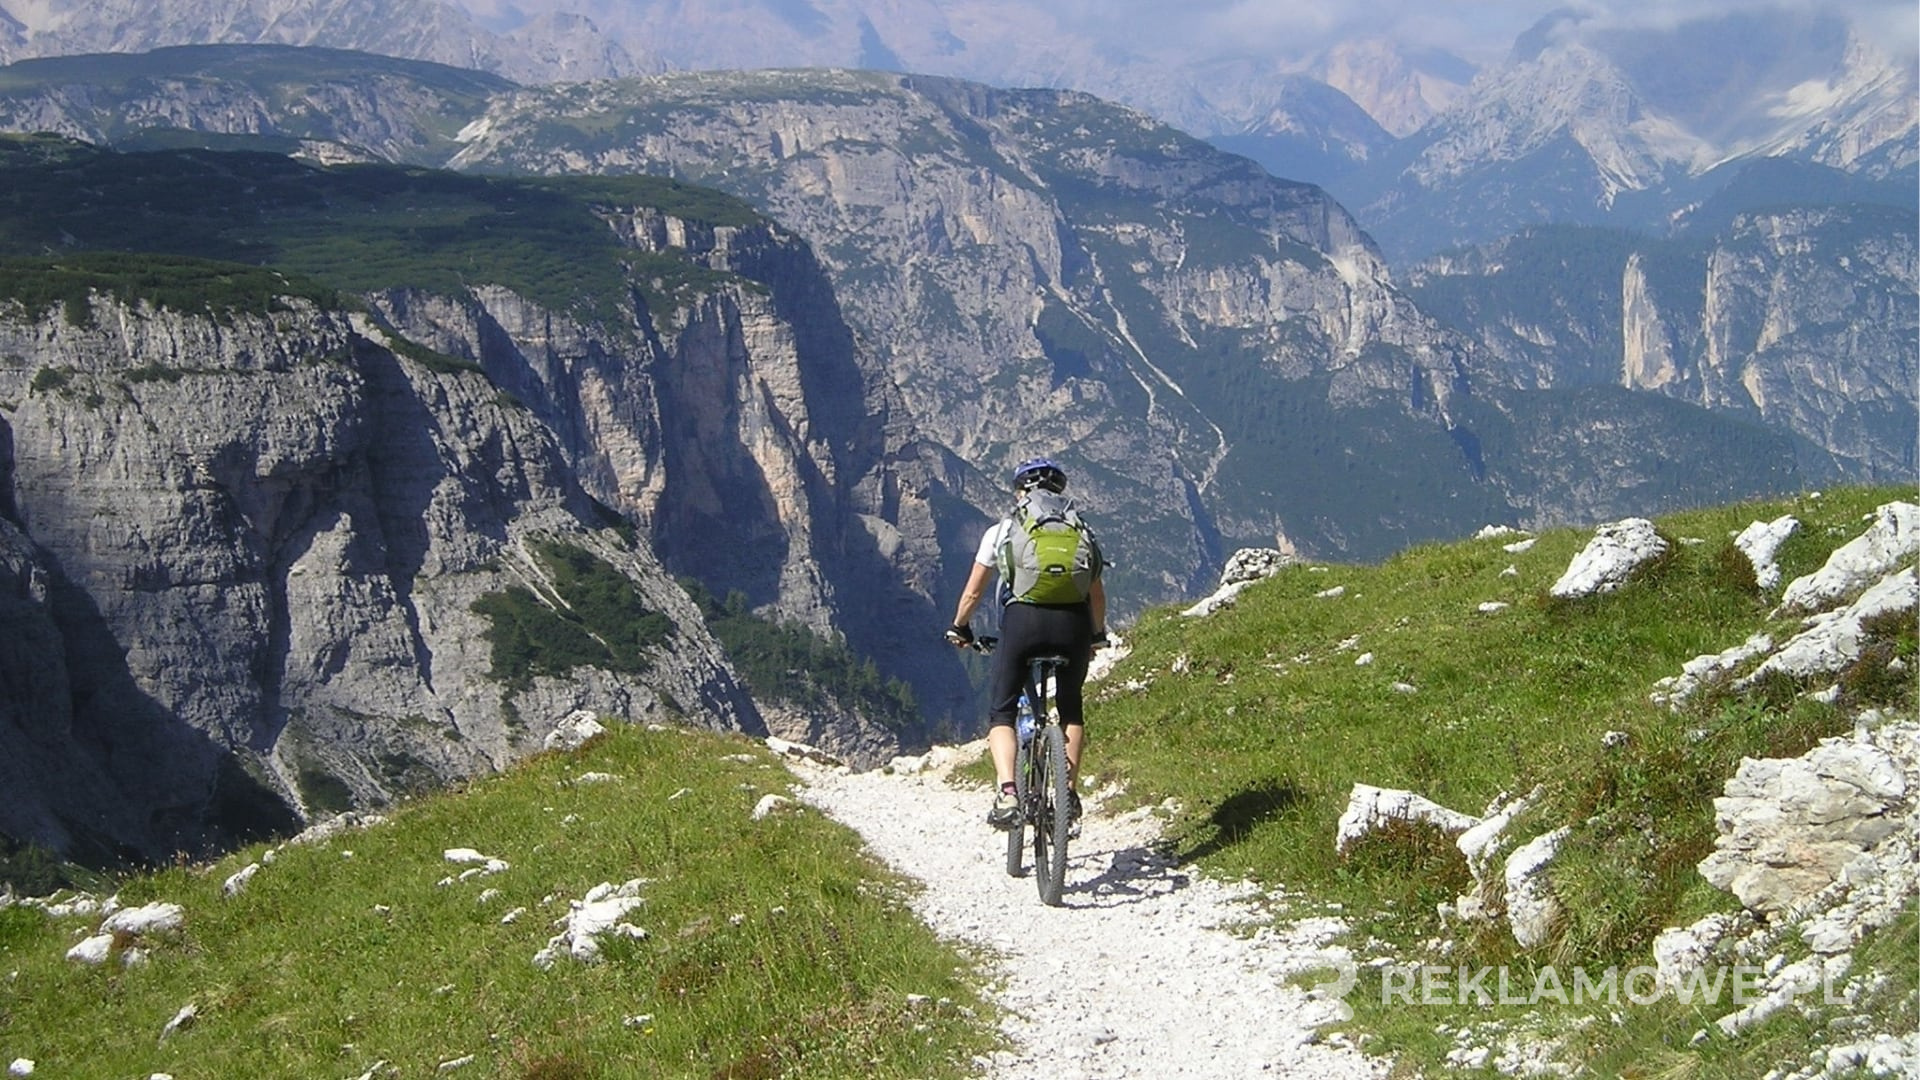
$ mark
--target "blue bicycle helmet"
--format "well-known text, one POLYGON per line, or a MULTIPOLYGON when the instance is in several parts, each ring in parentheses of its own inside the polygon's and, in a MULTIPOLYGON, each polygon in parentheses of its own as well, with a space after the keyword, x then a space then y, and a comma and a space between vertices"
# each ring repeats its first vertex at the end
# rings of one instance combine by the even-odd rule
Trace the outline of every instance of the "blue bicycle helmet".
POLYGON ((1047 458, 1034 458, 1024 462, 1015 469, 1013 477, 1013 486, 1018 493, 1038 487, 1057 493, 1063 492, 1067 482, 1067 476, 1062 468, 1047 458))

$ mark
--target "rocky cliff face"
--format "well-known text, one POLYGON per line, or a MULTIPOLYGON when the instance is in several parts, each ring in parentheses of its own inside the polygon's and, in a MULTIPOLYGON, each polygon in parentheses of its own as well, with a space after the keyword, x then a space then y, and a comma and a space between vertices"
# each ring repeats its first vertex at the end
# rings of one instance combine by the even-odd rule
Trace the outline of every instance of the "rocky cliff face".
POLYGON ((1829 458, 1811 477, 1833 470, 1853 480, 1894 480, 1913 475, 1919 355, 1916 344, 1915 218, 1909 209, 1855 204, 1742 212, 1711 234, 1664 241, 1604 231, 1544 230, 1464 255, 1430 261, 1415 277, 1412 292, 1421 304, 1479 341, 1514 386, 1530 390, 1614 385, 1696 405, 1715 414, 1790 435, 1802 449, 1788 452, 1808 462, 1829 458))
POLYGON ((90 321, 12 306, 0 319, 0 399, 9 452, 4 588, 15 626, 5 678, 26 693, 7 696, 8 796, 0 829, 73 853, 158 855, 221 845, 345 803, 376 804, 426 785, 490 770, 532 750, 572 710, 758 731, 761 722, 691 603, 650 555, 609 531, 544 428, 476 371, 424 365, 368 318, 288 300, 271 313, 188 314, 95 295, 90 321), (564 602, 540 549, 553 541, 584 549, 619 572, 640 602, 671 625, 660 644, 621 669, 504 675, 475 602, 515 587, 564 602))
MULTIPOLYGON (((739 590, 769 620, 800 623, 822 638, 840 635, 888 675, 909 680, 927 700, 932 721, 958 721, 947 709, 968 697, 964 672, 935 634, 902 636, 901 622, 940 626, 932 587, 941 558, 930 500, 913 489, 938 491, 938 483, 914 458, 921 450, 899 431, 897 394, 846 326, 830 285, 806 246, 775 225, 712 226, 641 208, 607 207, 605 224, 636 252, 692 260, 713 272, 699 287, 652 292, 626 330, 580 321, 497 287, 477 287, 459 299, 394 290, 372 299, 381 312, 412 339, 479 365, 493 383, 526 404, 554 434, 570 468, 593 497, 636 524, 671 572, 695 578, 717 593, 739 590)), ((850 713, 831 725, 783 709, 771 713, 774 732, 871 765, 901 750, 899 738, 850 713)))
POLYGON ((1693 266, 1690 277, 1655 285, 1642 262, 1629 262, 1624 275, 1622 385, 1652 390, 1719 410, 1749 415, 1774 428, 1792 431, 1841 458, 1852 475, 1887 482, 1912 476, 1915 463, 1915 389, 1920 367, 1913 331, 1920 319, 1915 297, 1915 239, 1911 215, 1840 206, 1742 216, 1693 266))
MULTIPOLYGON (((1329 557, 1377 558, 1418 539, 1460 535, 1493 521, 1539 526, 1799 487, 1805 441, 1711 413, 1689 399, 1621 387, 1620 303, 1562 302, 1563 313, 1507 312, 1511 335, 1483 348, 1466 332, 1441 326, 1389 279, 1379 252, 1324 191, 1277 179, 1140 115, 1076 93, 1000 91, 941 79, 838 72, 712 73, 512 91, 492 96, 459 133, 452 165, 478 173, 667 173, 741 194, 782 225, 710 226, 617 204, 600 207, 597 227, 624 243, 632 277, 619 315, 584 315, 530 281, 513 287, 461 269, 467 288, 379 288, 370 303, 407 336, 477 366, 536 419, 589 494, 645 529, 667 569, 745 593, 757 611, 844 634, 857 651, 912 679, 932 722, 978 716, 957 662, 936 638, 982 526, 1003 507, 1005 469, 1036 452, 1063 458, 1118 561, 1111 580, 1118 615, 1196 590, 1234 546, 1276 546, 1329 557), (1551 337, 1584 367, 1564 369, 1509 345, 1551 337)), ((380 143, 381 113, 336 115, 332 132, 343 152, 380 143)), ((1648 278, 1659 324, 1685 328, 1664 271, 1648 278)), ((241 129, 283 137, 308 122, 292 110, 241 129)), ((1545 266, 1523 284, 1537 294, 1564 274, 1545 266)), ((1658 352, 1649 344, 1634 363, 1653 371, 1658 352)))
MULTIPOLYGON (((983 521, 1000 509, 1002 470, 1030 453, 1066 453, 1083 503, 1115 524, 1119 610, 1195 590, 1231 546, 1286 542, 1322 555, 1378 556, 1409 542, 1539 513, 1549 521, 1647 506, 1636 474, 1594 491, 1582 455, 1595 446, 1537 424, 1537 406, 1499 399, 1514 387, 1554 390, 1586 384, 1561 372, 1535 379, 1499 341, 1490 352, 1435 324, 1390 282, 1382 259, 1348 215, 1316 188, 1277 180, 1141 116, 1082 95, 1049 91, 1010 93, 942 79, 847 73, 700 74, 517 91, 491 97, 484 113, 460 132, 455 167, 488 171, 669 173, 741 194, 805 239, 820 256, 844 319, 794 318, 794 326, 846 327, 856 347, 822 339, 810 356, 854 355, 840 418, 887 434, 835 476, 862 528, 904 578, 911 605, 951 594, 963 565, 931 552, 965 550, 983 521)), ((1598 369, 1620 331, 1595 322, 1538 320, 1521 330, 1598 369)), ((794 581, 754 597, 819 626, 825 589, 794 581)), ((351 115, 337 117, 334 134, 346 146, 372 145, 383 128, 376 112, 363 139, 351 115)), ((1632 421, 1676 448, 1680 413, 1632 421)), ((1767 489, 1689 481, 1682 487, 1719 499, 1767 489)), ((689 313, 690 343, 717 324, 689 313)), ((1617 359, 1603 381, 1619 383, 1617 359)))
POLYGON ((1262 382, 1332 429, 1339 409, 1377 404, 1419 429, 1437 432, 1463 372, 1462 345, 1428 323, 1390 286, 1377 254, 1350 218, 1315 188, 1279 181, 1145 118, 1077 93, 1003 92, 946 80, 849 73, 729 73, 668 77, 507 95, 461 136, 468 146, 450 163, 461 168, 604 172, 661 171, 742 194, 808 239, 828 268, 851 325, 876 351, 916 430, 981 471, 960 474, 961 497, 976 510, 935 524, 950 547, 967 548, 980 521, 1000 509, 1002 471, 1032 453, 1064 454, 1084 504, 1120 523, 1124 605, 1178 594, 1212 572, 1221 528, 1267 542, 1292 531, 1317 550, 1371 548, 1374 538, 1334 537, 1298 499, 1222 498, 1229 484, 1269 495, 1286 482, 1270 470, 1272 428, 1258 423, 1223 425, 1214 414, 1236 380, 1262 382))

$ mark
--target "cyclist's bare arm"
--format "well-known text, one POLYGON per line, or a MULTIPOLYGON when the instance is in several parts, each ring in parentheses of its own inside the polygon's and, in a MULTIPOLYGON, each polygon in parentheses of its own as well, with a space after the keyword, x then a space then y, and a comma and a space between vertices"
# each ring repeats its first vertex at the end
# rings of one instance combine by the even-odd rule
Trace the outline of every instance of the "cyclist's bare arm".
POLYGON ((964 587, 954 616, 953 625, 957 627, 967 626, 984 595, 995 572, 994 567, 976 562, 972 564, 969 577, 964 587))

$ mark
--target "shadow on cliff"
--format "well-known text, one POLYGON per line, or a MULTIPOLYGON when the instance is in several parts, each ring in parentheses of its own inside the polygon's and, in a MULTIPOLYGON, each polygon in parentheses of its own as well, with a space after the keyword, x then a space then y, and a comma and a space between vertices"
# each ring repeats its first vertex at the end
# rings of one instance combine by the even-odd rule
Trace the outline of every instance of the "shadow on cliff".
POLYGON ((57 571, 51 577, 46 615, 57 637, 66 685, 52 691, 66 693, 68 730, 19 731, 25 743, 9 748, 27 778, 28 790, 8 790, 9 801, 36 799, 66 835, 51 837, 55 849, 76 862, 102 867, 163 861, 182 853, 195 857, 219 853, 252 841, 297 833, 302 821, 275 791, 255 778, 235 754, 183 721, 139 687, 126 662, 127 654, 91 595, 57 571))
POLYGON ((830 280, 803 242, 795 240, 743 246, 733 252, 732 270, 768 287, 775 313, 794 335, 798 382, 808 427, 802 432, 764 383, 756 412, 771 424, 801 482, 806 516, 808 550, 802 551, 764 471, 751 453, 737 412, 727 416, 729 440, 715 440, 697 428, 695 418, 732 383, 732 371, 667 370, 658 383, 670 466, 655 541, 662 560, 674 573, 695 577, 718 596, 737 589, 756 607, 781 600, 784 574, 799 561, 817 562, 833 624, 854 654, 872 661, 880 677, 911 685, 923 719, 918 728, 890 732, 904 750, 927 746, 933 734, 970 719, 958 706, 971 700, 965 669, 939 634, 947 620, 936 609, 950 598, 924 596, 904 580, 908 568, 890 554, 862 515, 897 528, 901 523, 898 465, 912 460, 916 447, 890 445, 886 372, 849 330, 830 280), (834 476, 824 474, 814 447, 827 445, 834 476), (708 486, 722 494, 717 506, 702 506, 701 488, 708 486))
MULTIPOLYGON (((795 330, 803 385, 816 429, 832 432, 841 475, 872 483, 875 493, 864 503, 843 483, 833 506, 835 581, 854 585, 840 587, 841 628, 851 649, 873 660, 881 675, 912 685, 923 723, 919 730, 897 732, 904 751, 919 751, 938 738, 971 731, 985 716, 961 656, 943 638, 959 588, 926 597, 904 579, 907 568, 891 557, 858 516, 863 510, 898 528, 903 522, 900 467, 938 449, 911 443, 892 447, 888 441, 889 415, 868 403, 883 399, 890 377, 850 331, 830 278, 811 258, 804 270, 773 290, 776 309, 795 330), (860 366, 864 356, 872 370, 860 366)), ((945 533, 977 522, 979 514, 956 499, 945 499, 935 483, 925 493, 941 545, 941 565, 951 564, 948 552, 964 549, 960 562, 968 563, 978 535, 947 547, 945 533)), ((827 491, 828 479, 811 473, 808 480, 827 491)))

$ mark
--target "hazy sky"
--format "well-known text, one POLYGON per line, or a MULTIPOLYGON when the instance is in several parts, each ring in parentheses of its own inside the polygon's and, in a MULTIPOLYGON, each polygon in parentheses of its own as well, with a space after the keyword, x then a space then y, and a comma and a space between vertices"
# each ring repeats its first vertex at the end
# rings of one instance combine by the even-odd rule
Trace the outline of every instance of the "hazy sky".
POLYGON ((1848 15, 1862 31, 1890 52, 1910 55, 1920 47, 1920 5, 1913 0, 1793 0, 1770 4, 1745 0, 1615 0, 1608 2, 1529 0, 1186 0, 1178 6, 1159 0, 1035 0, 1038 5, 1077 13, 1094 13, 1107 27, 1133 27, 1128 36, 1143 42, 1183 39, 1191 45, 1230 51, 1309 52, 1328 41, 1383 32, 1408 42, 1445 48, 1473 61, 1484 62, 1501 58, 1517 36, 1551 10, 1571 8, 1589 13, 1595 24, 1667 25, 1707 15, 1782 7, 1848 15))
POLYGON ((1911 59, 1920 49, 1920 0, 445 0, 476 14, 489 25, 503 29, 529 16, 554 10, 584 12, 610 28, 645 12, 664 14, 683 4, 711 16, 751 6, 789 14, 817 9, 841 20, 858 11, 909 13, 929 7, 958 15, 1010 18, 1015 24, 1044 28, 1045 21, 1012 17, 1007 12, 1037 12, 1052 16, 1083 40, 1097 42, 1116 53, 1152 58, 1160 55, 1261 57, 1280 60, 1310 58, 1337 41, 1374 36, 1392 37, 1402 44, 1443 49, 1481 66, 1503 59, 1518 36, 1550 12, 1572 9, 1588 15, 1588 27, 1622 26, 1655 27, 1726 13, 1777 10, 1845 15, 1867 37, 1891 55, 1911 59))

